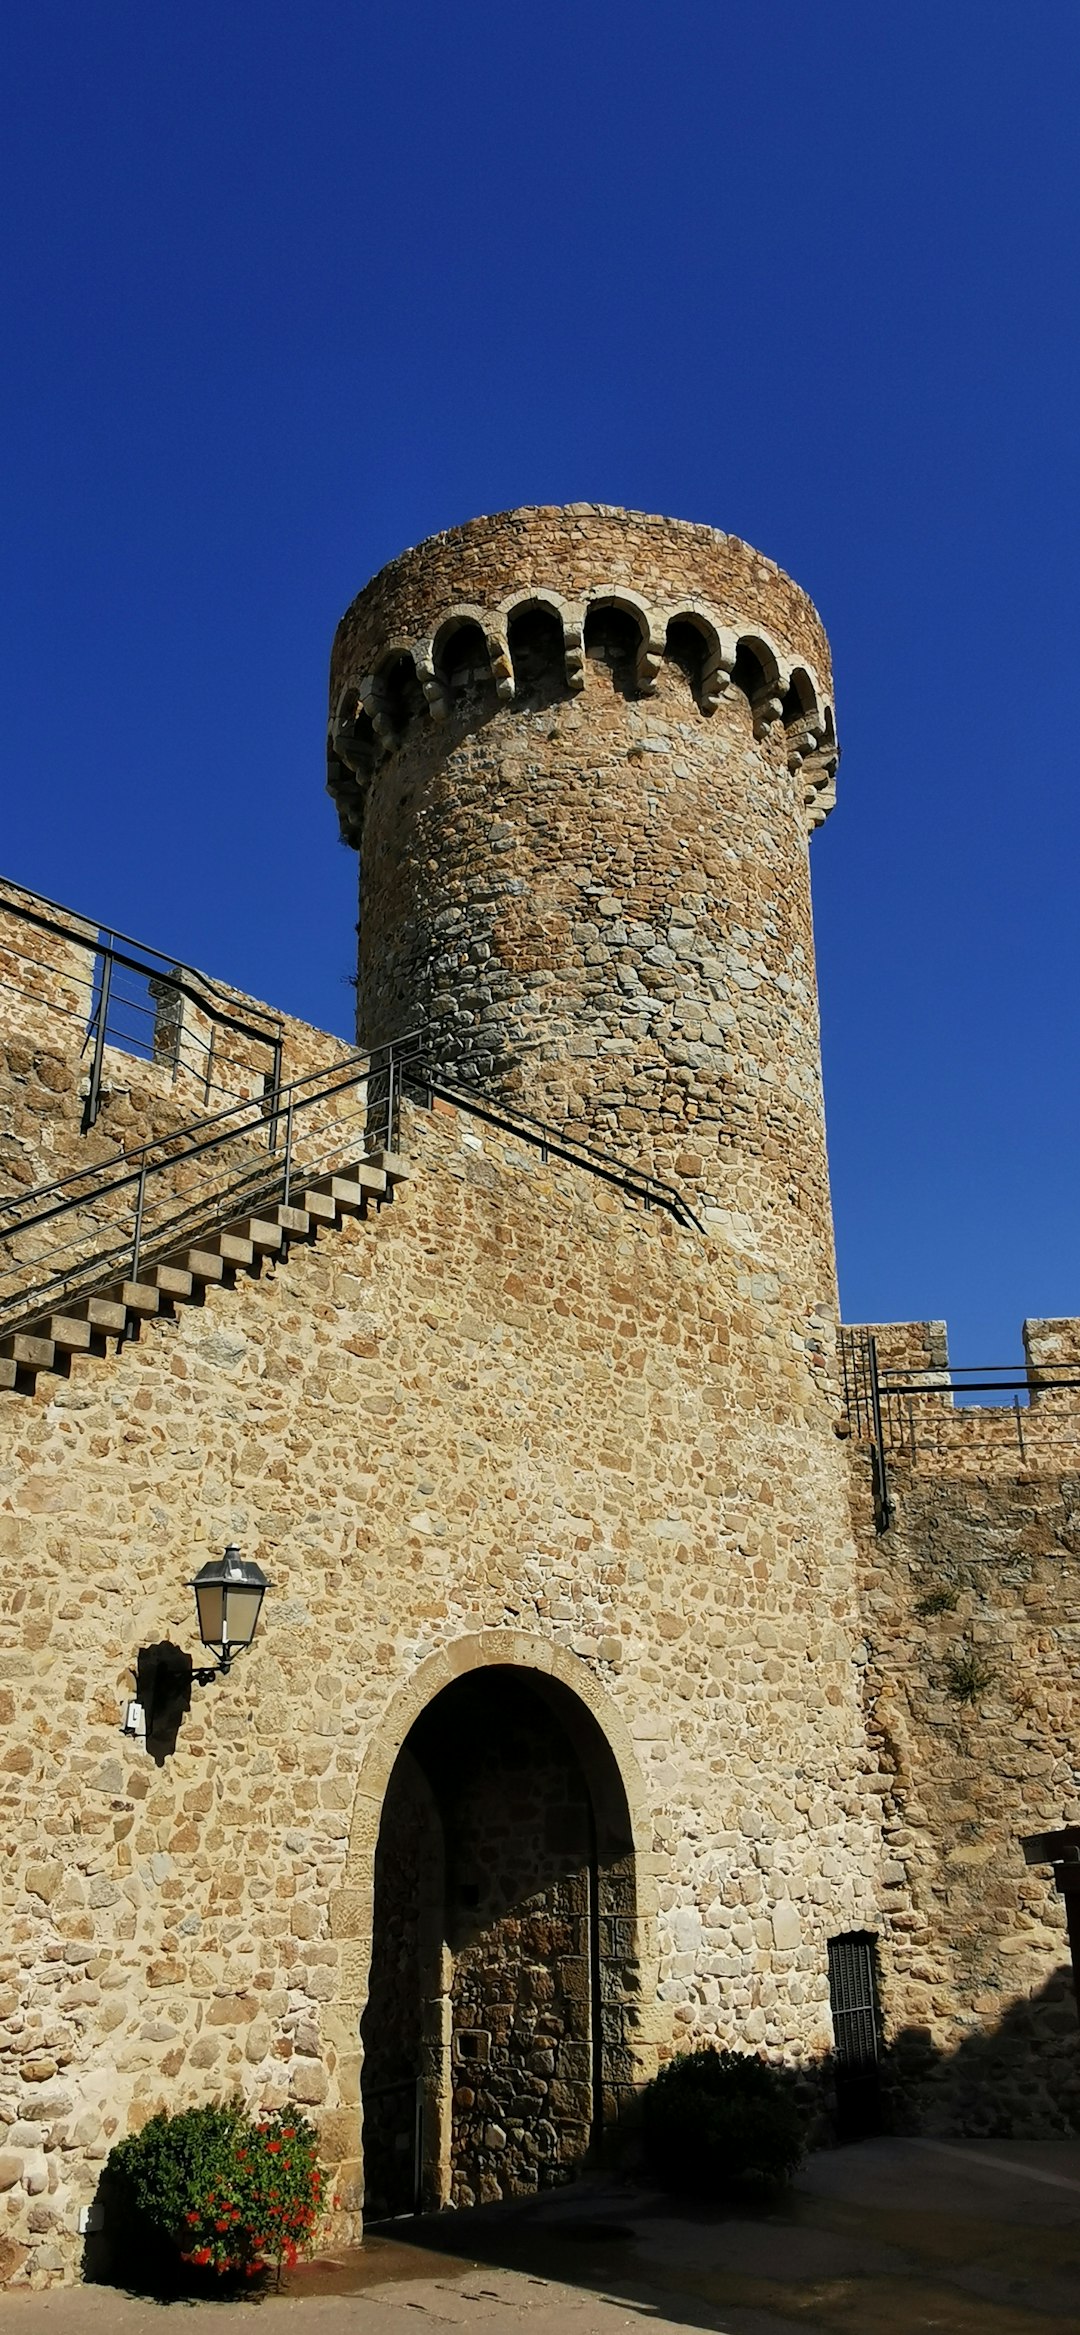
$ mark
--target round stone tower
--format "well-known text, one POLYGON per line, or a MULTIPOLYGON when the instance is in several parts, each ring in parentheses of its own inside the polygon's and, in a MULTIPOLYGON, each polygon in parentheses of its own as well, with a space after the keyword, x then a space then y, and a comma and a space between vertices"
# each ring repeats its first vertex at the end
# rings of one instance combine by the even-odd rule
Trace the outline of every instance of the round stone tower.
POLYGON ((831 1250, 806 837, 831 806, 837 758, 827 640, 812 604, 785 574, 741 541, 702 526, 588 504, 501 513, 435 537, 385 567, 351 605, 335 636, 331 685, 330 787, 361 864, 359 1039, 372 1045, 423 1027, 425 1061, 449 1082, 470 1085, 682 1185, 768 1251, 831 1250))

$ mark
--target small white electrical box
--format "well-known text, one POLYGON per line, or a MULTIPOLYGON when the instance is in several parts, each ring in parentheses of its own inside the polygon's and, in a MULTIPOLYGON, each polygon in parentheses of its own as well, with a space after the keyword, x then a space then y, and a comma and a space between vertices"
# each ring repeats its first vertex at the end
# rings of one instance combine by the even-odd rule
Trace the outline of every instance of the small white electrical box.
POLYGON ((130 1737, 145 1739, 146 1731, 146 1723, 144 1707, 135 1699, 130 1699, 125 1704, 121 1730, 130 1737))
POLYGON ((78 2234, 83 2235, 94 2233, 103 2226, 103 2209, 100 2203, 94 2202, 79 2208, 77 2224, 78 2234))

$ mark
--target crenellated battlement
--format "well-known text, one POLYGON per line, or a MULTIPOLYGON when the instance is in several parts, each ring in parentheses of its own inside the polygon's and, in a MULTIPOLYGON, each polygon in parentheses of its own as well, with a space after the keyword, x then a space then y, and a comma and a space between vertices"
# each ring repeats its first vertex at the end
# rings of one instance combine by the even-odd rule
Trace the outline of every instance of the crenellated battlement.
POLYGON ((856 1442, 880 1443, 887 1467, 897 1462, 999 1476, 1028 1470, 1080 1468, 1080 1319, 1027 1319, 1022 1326, 1023 1360, 1014 1364, 953 1364, 944 1320, 845 1326, 840 1343, 847 1426, 856 1442))
POLYGON ((756 737, 779 734, 791 772, 801 773, 809 826, 819 825, 833 805, 838 757, 827 643, 812 605, 787 576, 740 541, 703 527, 593 505, 503 513, 434 538, 392 563, 359 594, 339 628, 332 661, 329 780, 347 842, 357 842, 367 786, 384 759, 414 749, 423 727, 456 721, 464 731, 479 726, 499 708, 582 694, 603 664, 616 667, 623 696, 654 697, 665 663, 682 675, 687 715, 709 721, 729 690, 744 694, 756 737), (507 591, 507 573, 522 579, 507 591))

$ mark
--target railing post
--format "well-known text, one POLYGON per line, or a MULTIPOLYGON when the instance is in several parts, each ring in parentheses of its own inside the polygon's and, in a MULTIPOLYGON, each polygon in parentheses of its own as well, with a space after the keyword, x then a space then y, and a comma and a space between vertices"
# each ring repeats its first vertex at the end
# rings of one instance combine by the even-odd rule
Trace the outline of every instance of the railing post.
POLYGON ((88 1088, 82 1119, 82 1132, 88 1132, 94 1125, 99 1111, 104 1048, 111 990, 113 963, 112 951, 113 935, 109 933, 99 944, 102 968, 96 1015, 95 1041, 88 1088))
POLYGON ((884 1442, 880 1383, 877 1354, 876 1338, 871 1334, 867 1339, 867 1354, 872 1431, 873 1475, 875 1529, 880 1534, 887 1530, 891 1519, 891 1506, 888 1490, 884 1442))
POLYGON ((270 1094, 270 1106, 268 1132, 268 1148, 272 1151, 276 1149, 278 1125, 280 1113, 280 1098, 282 1082, 282 1069, 283 1053, 282 1040, 280 1036, 273 1041, 273 1067, 270 1094))
POLYGON ((293 1133, 293 1119, 294 1097, 290 1092, 286 1110, 286 1123, 283 1180, 283 1200, 285 1205, 289 1205, 292 1167, 293 1133))
POLYGON ((143 1225, 147 1168, 145 1163, 140 1170, 138 1179, 135 1221, 130 1277, 133 1282, 138 1281, 143 1225))
POLYGON ((388 1049, 387 1072, 387 1101, 385 1145, 388 1151, 395 1151, 395 1116, 396 1098, 395 1087, 397 1068, 394 1048, 392 1041, 388 1049))
POLYGON ((184 1017, 184 1002, 183 991, 178 987, 174 987, 174 996, 172 1075, 174 1084, 180 1070, 184 1017))

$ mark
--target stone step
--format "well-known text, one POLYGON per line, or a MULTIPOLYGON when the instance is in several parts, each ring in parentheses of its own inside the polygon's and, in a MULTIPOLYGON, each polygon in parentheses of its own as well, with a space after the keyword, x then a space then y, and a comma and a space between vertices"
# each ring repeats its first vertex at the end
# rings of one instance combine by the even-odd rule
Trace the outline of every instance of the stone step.
POLYGON ((162 1295, 172 1298, 187 1299, 191 1297, 193 1288, 193 1278, 190 1272, 172 1264, 161 1264, 154 1269, 153 1282, 162 1295))
POLYGON ((89 1351, 93 1331, 88 1320, 62 1315, 55 1315, 48 1318, 43 1325, 43 1334, 59 1349, 69 1352, 89 1351))
POLYGON ((333 1227, 337 1225, 338 1213, 337 1204, 329 1192, 318 1189, 305 1190, 303 1197, 303 1210, 313 1222, 333 1227))
POLYGON ((15 1333, 5 1341, 6 1356, 19 1368, 36 1371, 51 1369, 55 1361, 55 1349, 51 1339, 26 1333, 15 1333))
POLYGON ((241 1221, 236 1228, 237 1235, 248 1241, 255 1250, 271 1252, 279 1250, 283 1243, 283 1231, 279 1224, 256 1217, 241 1221))
POLYGON ((319 1228, 335 1229, 343 1213, 365 1214, 372 1199, 381 1200, 411 1172, 403 1155, 380 1149, 357 1162, 341 1174, 318 1174, 297 1200, 269 1205, 264 1215, 239 1219, 234 1226, 207 1238, 207 1245, 181 1250, 171 1259, 149 1269, 146 1280, 125 1282, 79 1301, 77 1313, 52 1315, 41 1324, 41 1334, 15 1331, 0 1341, 0 1391, 17 1389, 21 1375, 57 1367, 57 1354, 89 1351, 96 1332, 123 1338, 131 1318, 157 1315, 163 1299, 191 1299, 197 1284, 221 1282, 228 1267, 251 1268, 260 1254, 280 1252, 288 1238, 306 1238, 319 1228))
POLYGON ((224 1272, 224 1264, 221 1256, 211 1251, 199 1248, 184 1252, 179 1260, 182 1266, 191 1276, 193 1281, 210 1282, 221 1282, 224 1272))
POLYGON ((156 1286, 125 1280, 119 1287, 119 1300, 129 1313, 148 1316, 158 1313, 161 1293, 156 1286))
POLYGON ((353 1213, 365 1211, 372 1197, 384 1197, 387 1189, 386 1178, 382 1171, 360 1166, 348 1177, 331 1177, 329 1191, 339 1207, 353 1213))
POLYGON ((368 1155, 365 1164, 382 1171, 390 1184, 408 1180, 410 1173, 408 1161, 404 1155, 385 1149, 378 1149, 368 1155))
POLYGON ((238 1234, 230 1232, 223 1232, 217 1238, 217 1250, 225 1264, 236 1266, 250 1267, 254 1260, 255 1251, 252 1243, 238 1234))
POLYGON ((310 1212, 294 1205, 279 1204, 272 1210, 272 1221, 280 1226, 284 1232, 293 1237, 303 1237, 310 1232, 310 1212))
POLYGON ((85 1309, 86 1319, 92 1330, 118 1335, 122 1335, 127 1325, 127 1311, 123 1305, 105 1298, 95 1296, 87 1299, 85 1309))

